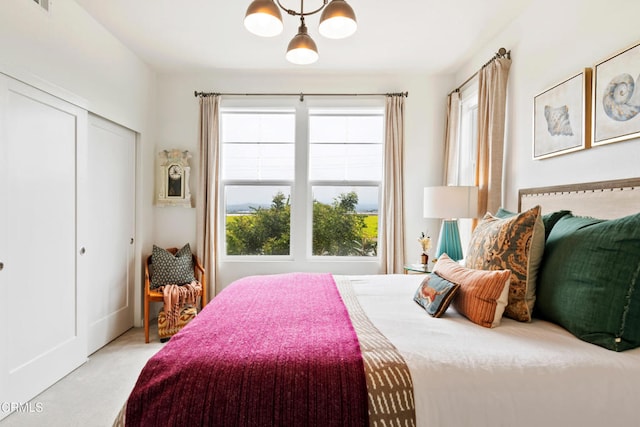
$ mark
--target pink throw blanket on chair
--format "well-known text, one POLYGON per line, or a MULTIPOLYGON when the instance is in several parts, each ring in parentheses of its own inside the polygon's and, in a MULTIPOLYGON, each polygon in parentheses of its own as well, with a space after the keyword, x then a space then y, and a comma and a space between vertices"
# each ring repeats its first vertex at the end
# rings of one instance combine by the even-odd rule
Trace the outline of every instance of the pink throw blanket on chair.
POLYGON ((176 329, 178 324, 181 310, 185 304, 190 304, 195 305, 197 297, 201 294, 202 287, 198 281, 192 281, 191 283, 179 286, 180 285, 168 285, 162 286, 163 297, 164 299, 164 310, 167 321, 167 325, 166 329, 172 331, 176 329))

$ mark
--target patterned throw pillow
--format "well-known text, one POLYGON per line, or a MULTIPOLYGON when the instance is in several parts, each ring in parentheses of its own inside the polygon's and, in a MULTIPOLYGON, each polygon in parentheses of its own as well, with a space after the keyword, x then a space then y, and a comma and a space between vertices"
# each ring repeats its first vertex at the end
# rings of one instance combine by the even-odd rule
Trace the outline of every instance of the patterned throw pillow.
POLYGON ((164 249, 154 245, 152 255, 152 270, 150 287, 153 289, 162 286, 172 284, 181 285, 195 281, 192 255, 189 244, 186 244, 174 255, 164 249))
MULTIPOLYGON (((542 221, 544 226, 545 234, 545 243, 554 226, 562 217, 571 214, 571 211, 567 210, 562 210, 549 213, 542 215, 542 221)), ((510 211, 500 207, 498 211, 496 212, 495 217, 502 219, 512 217, 518 214, 510 211)))
POLYGON ((446 254, 442 254, 434 267, 434 273, 449 281, 461 285, 453 302, 453 308, 473 322, 484 327, 492 328, 499 325, 507 302, 511 272, 507 270, 486 271, 469 269, 462 266, 449 258, 446 254))
POLYGON ((459 288, 459 285, 451 282, 437 275, 432 273, 424 279, 418 288, 414 296, 414 300, 425 309, 428 314, 434 317, 439 317, 445 312, 459 288))
POLYGON ((487 213, 473 232, 465 261, 466 267, 474 269, 489 270, 510 270, 512 274, 509 292, 509 300, 504 315, 519 321, 530 321, 536 297, 535 293, 537 274, 543 255, 545 242, 545 233, 539 205, 529 210, 507 218, 501 219, 487 213))

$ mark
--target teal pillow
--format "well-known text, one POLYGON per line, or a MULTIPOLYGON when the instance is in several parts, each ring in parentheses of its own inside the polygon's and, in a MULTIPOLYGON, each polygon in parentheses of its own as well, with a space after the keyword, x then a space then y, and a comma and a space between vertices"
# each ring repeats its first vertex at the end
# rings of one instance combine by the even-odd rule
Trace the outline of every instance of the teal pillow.
POLYGON ((560 325, 583 340, 617 352, 640 347, 640 213, 615 220, 604 220, 575 216, 568 214, 560 218, 552 229, 546 244, 545 252, 539 275, 537 290, 536 315, 560 325))
POLYGON ((509 218, 516 215, 518 214, 508 210, 507 210, 501 207, 500 207, 494 216, 501 219, 509 218))
POLYGON ((418 288, 414 296, 414 300, 427 311, 428 314, 434 317, 440 317, 447 309, 460 286, 445 279, 434 273, 432 273, 424 279, 418 288))
POLYGON ((189 244, 186 244, 174 255, 164 249, 154 245, 151 260, 152 267, 150 288, 154 289, 158 287, 171 284, 181 285, 195 281, 192 255, 189 244))

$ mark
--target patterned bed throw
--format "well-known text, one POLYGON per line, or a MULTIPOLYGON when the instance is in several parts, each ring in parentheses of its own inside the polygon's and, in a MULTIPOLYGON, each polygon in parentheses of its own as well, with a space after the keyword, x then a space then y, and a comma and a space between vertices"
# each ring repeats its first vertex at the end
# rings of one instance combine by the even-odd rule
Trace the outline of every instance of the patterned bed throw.
POLYGON ((374 326, 361 307, 354 292, 351 284, 347 278, 338 276, 336 282, 349 313, 353 324, 358 336, 365 368, 368 393, 369 425, 375 427, 397 426, 407 427, 416 426, 413 384, 410 372, 402 356, 392 343, 374 326))
POLYGON ((406 365, 394 355, 384 338, 378 356, 375 349, 376 335, 364 341, 362 337, 371 332, 354 331, 357 309, 345 307, 350 292, 341 284, 342 297, 331 274, 296 273, 245 278, 226 288, 194 319, 168 342, 145 366, 116 424, 130 426, 181 425, 244 426, 323 426, 414 425, 412 388, 406 365), (371 384, 371 378, 380 378, 382 382, 371 384), (376 389, 367 391, 368 386, 376 389))

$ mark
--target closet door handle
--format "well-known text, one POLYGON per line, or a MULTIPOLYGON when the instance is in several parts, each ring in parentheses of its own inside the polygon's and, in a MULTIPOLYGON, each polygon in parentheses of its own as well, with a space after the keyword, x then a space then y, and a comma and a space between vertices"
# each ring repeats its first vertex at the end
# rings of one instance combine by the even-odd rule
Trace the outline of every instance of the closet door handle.
POLYGON ((133 245, 134 243, 134 238, 130 238, 130 245, 133 245))
POLYGON ((85 247, 82 247, 79 252, 81 254, 79 255, 83 255, 87 252, 86 251, 85 247))
POLYGON ((0 262, 0 271, 2 271, 4 267, 4 263, 2 262, 0 262))

